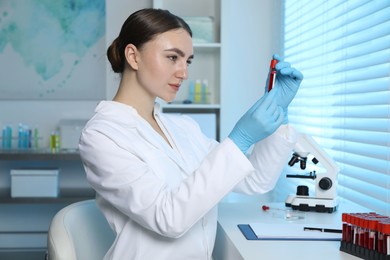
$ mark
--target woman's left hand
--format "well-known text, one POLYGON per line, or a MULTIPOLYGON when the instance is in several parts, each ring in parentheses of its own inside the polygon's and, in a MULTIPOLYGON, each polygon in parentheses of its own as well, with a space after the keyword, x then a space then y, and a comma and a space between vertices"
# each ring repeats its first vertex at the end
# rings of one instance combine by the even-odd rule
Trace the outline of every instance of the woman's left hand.
MULTIPOLYGON (((288 124, 288 107, 291 102, 295 96, 299 88, 300 84, 303 79, 303 74, 299 71, 291 67, 290 63, 283 61, 279 55, 275 54, 273 56, 274 59, 279 60, 275 67, 276 71, 277 71, 276 76, 275 87, 271 91, 275 91, 275 100, 278 105, 283 108, 284 113, 284 117, 283 124, 288 124)), ((268 77, 266 87, 267 92, 267 88, 269 79, 268 77)))
POLYGON ((276 82, 274 90, 277 92, 275 96, 277 104, 281 106, 285 110, 286 110, 298 91, 300 84, 303 79, 303 74, 295 68, 291 67, 290 63, 283 61, 279 55, 275 54, 272 58, 279 60, 275 68, 277 72, 276 75, 276 82))

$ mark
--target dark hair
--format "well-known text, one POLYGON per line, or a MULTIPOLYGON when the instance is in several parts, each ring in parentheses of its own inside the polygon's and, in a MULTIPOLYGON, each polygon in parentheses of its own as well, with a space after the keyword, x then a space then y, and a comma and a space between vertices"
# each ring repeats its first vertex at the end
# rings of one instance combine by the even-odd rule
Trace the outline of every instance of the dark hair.
POLYGON ((133 44, 138 48, 142 48, 142 45, 151 40, 157 35, 174 29, 179 29, 181 28, 187 31, 192 38, 192 31, 186 22, 181 18, 173 14, 166 10, 159 9, 147 8, 135 12, 129 16, 122 26, 119 36, 114 40, 107 50, 107 57, 111 64, 113 71, 117 73, 122 73, 124 69, 125 59, 124 51, 126 46, 129 44, 133 44))

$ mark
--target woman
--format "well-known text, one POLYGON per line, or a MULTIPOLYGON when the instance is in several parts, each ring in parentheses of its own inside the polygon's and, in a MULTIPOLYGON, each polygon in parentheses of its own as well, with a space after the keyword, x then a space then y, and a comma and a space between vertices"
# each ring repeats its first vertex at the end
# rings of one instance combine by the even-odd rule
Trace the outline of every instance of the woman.
POLYGON ((164 10, 144 9, 133 13, 124 23, 120 33, 108 49, 107 54, 114 72, 122 74, 118 90, 113 100, 100 102, 93 117, 83 130, 79 148, 89 182, 96 191, 96 201, 115 233, 117 238, 104 259, 211 259, 216 232, 217 216, 217 203, 232 190, 251 194, 267 192, 274 187, 294 144, 294 131, 286 124, 287 107, 294 96, 303 76, 286 62, 279 62, 277 87, 262 98, 238 121, 228 138, 219 143, 206 137, 195 122, 186 116, 162 114, 155 102, 156 96, 168 102, 173 100, 182 83, 188 76, 188 66, 193 59, 192 34, 187 24, 180 18, 164 10), (249 158, 244 155, 252 144, 256 144, 249 158))

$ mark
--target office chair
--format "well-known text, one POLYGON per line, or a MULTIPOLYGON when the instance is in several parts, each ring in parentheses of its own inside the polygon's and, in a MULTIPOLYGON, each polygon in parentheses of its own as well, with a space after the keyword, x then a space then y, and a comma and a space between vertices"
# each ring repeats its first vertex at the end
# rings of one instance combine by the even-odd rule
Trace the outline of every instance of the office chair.
POLYGON ((49 227, 47 244, 48 248, 46 259, 50 260, 95 260, 102 259, 112 244, 115 238, 114 234, 103 215, 97 207, 94 200, 87 200, 71 204, 60 210, 54 217, 49 227))

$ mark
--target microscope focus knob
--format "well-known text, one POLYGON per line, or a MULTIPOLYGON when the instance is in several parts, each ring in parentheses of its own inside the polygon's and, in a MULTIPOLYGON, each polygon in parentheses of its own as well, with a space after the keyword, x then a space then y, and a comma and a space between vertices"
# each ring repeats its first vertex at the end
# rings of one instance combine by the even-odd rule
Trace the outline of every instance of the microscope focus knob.
POLYGON ((323 190, 329 190, 332 186, 332 180, 330 178, 326 177, 322 178, 319 182, 319 187, 323 190))
POLYGON ((301 196, 308 196, 309 194, 309 190, 308 186, 303 185, 299 185, 298 187, 297 185, 297 190, 296 195, 301 196))

